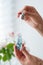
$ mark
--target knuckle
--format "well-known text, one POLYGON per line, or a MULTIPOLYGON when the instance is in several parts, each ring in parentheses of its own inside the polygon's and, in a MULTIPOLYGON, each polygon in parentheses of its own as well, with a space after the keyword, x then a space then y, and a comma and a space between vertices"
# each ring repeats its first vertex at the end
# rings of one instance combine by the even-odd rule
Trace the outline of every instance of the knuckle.
POLYGON ((31 6, 28 6, 26 5, 23 10, 29 11, 30 10, 35 10, 35 7, 31 6))

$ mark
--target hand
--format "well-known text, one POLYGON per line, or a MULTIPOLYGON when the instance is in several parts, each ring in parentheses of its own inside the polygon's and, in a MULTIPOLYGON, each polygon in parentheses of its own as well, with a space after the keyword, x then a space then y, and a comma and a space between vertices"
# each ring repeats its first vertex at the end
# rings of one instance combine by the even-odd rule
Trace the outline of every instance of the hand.
POLYGON ((31 6, 25 6, 19 13, 18 11, 18 16, 19 18, 21 14, 24 13, 24 19, 22 20, 24 20, 30 25, 34 28, 42 35, 43 35, 43 22, 42 18, 35 8, 31 6))
POLYGON ((22 50, 21 51, 17 49, 16 45, 14 48, 15 55, 18 59, 22 65, 43 65, 43 60, 40 59, 34 56, 29 53, 28 52, 24 46, 23 44, 22 46, 22 50))

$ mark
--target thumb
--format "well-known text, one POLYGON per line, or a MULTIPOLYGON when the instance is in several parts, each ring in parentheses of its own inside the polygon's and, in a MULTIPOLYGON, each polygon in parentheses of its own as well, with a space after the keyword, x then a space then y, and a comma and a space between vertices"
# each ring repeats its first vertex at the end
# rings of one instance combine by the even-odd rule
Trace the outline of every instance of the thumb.
POLYGON ((20 50, 19 51, 15 45, 14 48, 15 55, 20 61, 23 55, 24 58, 24 55, 20 50))

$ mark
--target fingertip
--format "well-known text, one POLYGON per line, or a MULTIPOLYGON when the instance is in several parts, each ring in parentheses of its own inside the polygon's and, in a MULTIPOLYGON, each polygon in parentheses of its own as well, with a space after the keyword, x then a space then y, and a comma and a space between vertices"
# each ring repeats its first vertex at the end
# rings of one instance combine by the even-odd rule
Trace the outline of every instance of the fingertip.
POLYGON ((17 17, 21 17, 20 16, 22 13, 23 12, 18 12, 18 13, 17 17))
POLYGON ((16 45, 14 45, 14 52, 15 54, 16 46, 16 45))
POLYGON ((18 50, 16 45, 15 44, 14 49, 15 51, 18 50))
POLYGON ((22 14, 22 12, 18 12, 18 14, 22 14))
POLYGON ((15 49, 15 45, 14 44, 13 49, 15 49))

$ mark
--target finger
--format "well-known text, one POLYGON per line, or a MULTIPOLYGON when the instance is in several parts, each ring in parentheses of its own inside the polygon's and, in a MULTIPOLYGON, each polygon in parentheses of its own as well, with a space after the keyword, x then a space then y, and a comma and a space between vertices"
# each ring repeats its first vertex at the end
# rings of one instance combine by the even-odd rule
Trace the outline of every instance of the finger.
POLYGON ((36 9, 32 6, 25 6, 23 10, 34 13, 35 11, 36 13, 36 9))
POLYGON ((24 46, 23 44, 22 48, 21 52, 22 50, 22 53, 26 56, 24 57, 28 57, 26 58, 30 57, 30 55, 24 46))
POLYGON ((24 9, 22 11, 18 12, 17 18, 18 16, 19 18, 21 14, 25 11, 26 11, 25 14, 28 14, 28 12, 32 13, 30 12, 32 11, 28 11, 24 9))
POLYGON ((20 16, 24 10, 24 7, 20 12, 19 10, 17 17, 21 17, 20 16))
POLYGON ((22 12, 21 19, 22 19, 26 21, 30 21, 30 14, 26 11, 25 10, 22 12))
MULTIPOLYGON (((38 14, 34 13, 28 12, 24 10, 23 13, 22 17, 20 18, 26 21, 31 22, 31 20, 34 20, 35 20, 35 19, 37 15, 38 14)), ((33 23, 33 24, 37 25, 37 22, 33 21, 32 21, 33 23)))
POLYGON ((27 6, 23 7, 23 9, 19 12, 18 13, 18 17, 21 15, 24 10, 31 13, 37 12, 35 8, 32 6, 27 6))
POLYGON ((22 14, 22 10, 20 13, 19 11, 17 17, 20 17, 21 13, 22 14))
POLYGON ((25 6, 20 12, 19 10, 17 17, 21 17, 20 16, 25 9, 26 11, 25 7, 26 8, 25 6))
POLYGON ((20 60, 24 58, 24 55, 20 50, 19 51, 15 45, 14 50, 15 54, 18 59, 20 60))
POLYGON ((38 14, 30 12, 28 12, 30 11, 23 10, 21 14, 23 13, 24 15, 33 16, 38 14))

